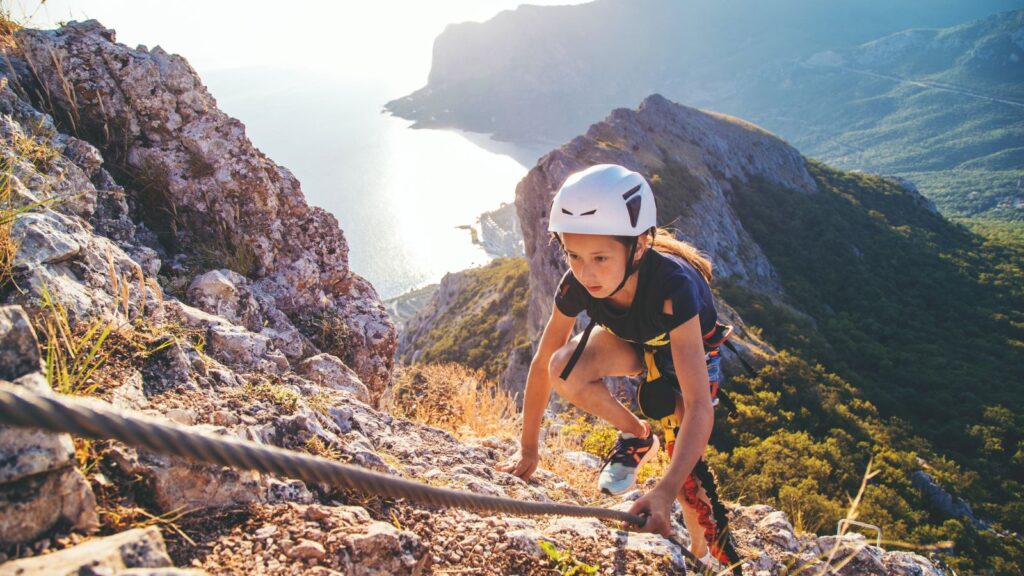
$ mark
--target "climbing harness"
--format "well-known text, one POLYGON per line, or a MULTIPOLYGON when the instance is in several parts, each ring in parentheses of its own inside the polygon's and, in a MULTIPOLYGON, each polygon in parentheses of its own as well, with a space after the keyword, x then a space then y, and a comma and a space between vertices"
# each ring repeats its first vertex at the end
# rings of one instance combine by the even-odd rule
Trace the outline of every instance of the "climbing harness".
MULTIPOLYGON (((175 425, 136 415, 127 415, 84 401, 63 396, 42 396, 10 383, 0 383, 0 424, 30 428, 38 428, 100 440, 115 440, 154 452, 172 455, 196 462, 273 474, 360 492, 440 507, 521 515, 552 515, 599 518, 620 521, 642 527, 647 517, 613 509, 545 502, 535 502, 464 492, 422 484, 324 458, 236 439, 209 436, 175 425)), ((708 569, 673 535, 669 540, 676 544, 685 558, 698 573, 704 574, 708 569)))

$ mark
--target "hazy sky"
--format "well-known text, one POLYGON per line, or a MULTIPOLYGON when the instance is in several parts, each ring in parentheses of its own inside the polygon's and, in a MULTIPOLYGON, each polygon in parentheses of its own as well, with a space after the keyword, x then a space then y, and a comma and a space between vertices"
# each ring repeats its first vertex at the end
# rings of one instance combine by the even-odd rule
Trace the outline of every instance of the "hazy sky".
MULTIPOLYGON (((432 42, 448 23, 471 20, 483 21, 503 10, 517 7, 523 0, 438 0, 424 1, 370 0, 351 1, 273 0, 224 1, 220 0, 64 0, 10 0, 13 15, 29 15, 34 26, 51 27, 60 21, 94 18, 117 31, 118 41, 133 47, 141 43, 151 48, 157 44, 167 51, 184 55, 199 73, 246 67, 284 67, 296 70, 314 68, 322 74, 387 86, 399 94, 424 86, 429 70, 432 42)), ((530 4, 579 4, 584 0, 530 0, 530 4)))

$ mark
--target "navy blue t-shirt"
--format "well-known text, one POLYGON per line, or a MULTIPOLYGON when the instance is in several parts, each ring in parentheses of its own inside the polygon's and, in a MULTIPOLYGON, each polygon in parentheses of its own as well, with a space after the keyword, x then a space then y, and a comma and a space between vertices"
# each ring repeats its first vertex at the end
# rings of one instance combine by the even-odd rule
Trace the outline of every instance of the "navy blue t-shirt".
POLYGON ((701 334, 707 334, 715 329, 717 314, 709 285, 700 272, 685 260, 673 254, 668 254, 648 249, 640 264, 636 294, 628 311, 614 308, 607 299, 595 299, 568 269, 564 275, 555 293, 555 305, 563 314, 573 317, 584 311, 597 323, 622 339, 635 343, 658 348, 669 345, 669 332, 697 315, 700 316, 701 334), (673 315, 663 314, 665 299, 671 299, 673 315))

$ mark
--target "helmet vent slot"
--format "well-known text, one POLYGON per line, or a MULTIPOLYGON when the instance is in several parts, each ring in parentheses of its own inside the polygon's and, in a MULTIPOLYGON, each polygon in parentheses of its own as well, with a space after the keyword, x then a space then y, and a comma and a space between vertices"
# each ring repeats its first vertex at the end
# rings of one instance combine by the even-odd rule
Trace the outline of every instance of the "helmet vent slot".
MULTIPOLYGON (((623 194, 622 196, 624 200, 628 199, 632 196, 640 191, 641 185, 638 184, 623 194)), ((635 226, 635 221, 634 224, 635 226)))
POLYGON ((569 211, 564 208, 561 209, 562 213, 569 215, 573 215, 573 213, 569 211))
POLYGON ((640 195, 636 195, 626 201, 626 207, 628 211, 632 227, 636 228, 639 217, 641 206, 642 197, 640 195))
POLYGON ((593 210, 579 214, 582 216, 591 215, 595 214, 597 210, 595 209, 593 210))

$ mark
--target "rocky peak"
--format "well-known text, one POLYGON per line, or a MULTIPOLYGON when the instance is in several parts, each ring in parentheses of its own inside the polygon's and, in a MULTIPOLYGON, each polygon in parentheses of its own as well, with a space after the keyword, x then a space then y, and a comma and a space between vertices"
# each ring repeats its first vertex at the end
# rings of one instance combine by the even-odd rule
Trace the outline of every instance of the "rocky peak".
POLYGON ((258 151, 246 137, 243 123, 224 114, 185 59, 159 49, 131 49, 115 42, 115 33, 95 21, 73 22, 57 30, 23 30, 16 33, 17 49, 9 55, 14 71, 11 84, 41 108, 53 114, 60 128, 94 145, 103 153, 88 174, 95 179, 100 164, 125 187, 127 206, 147 233, 132 240, 155 249, 162 261, 161 273, 180 276, 217 268, 229 268, 250 279, 253 289, 310 337, 322 324, 338 324, 347 334, 339 352, 378 397, 389 378, 398 336, 372 286, 348 268, 348 246, 334 216, 321 209, 307 205, 296 177, 258 151))
POLYGON ((717 277, 726 277, 763 293, 778 295, 782 293, 775 271, 759 247, 745 231, 731 204, 731 192, 735 184, 760 178, 801 193, 812 194, 818 190, 799 152, 775 135, 755 125, 733 117, 679 105, 656 94, 645 99, 637 109, 618 108, 602 121, 592 125, 587 132, 541 158, 517 187, 516 204, 531 272, 530 328, 533 334, 540 332, 549 313, 555 286, 566 266, 546 233, 551 199, 568 175, 591 164, 618 163, 644 174, 652 184, 659 207, 659 223, 677 229, 679 236, 711 255, 717 277))

